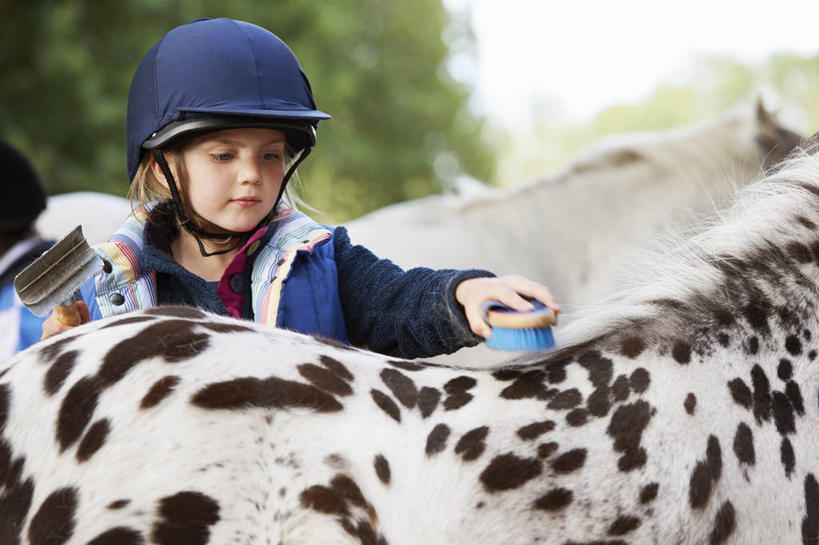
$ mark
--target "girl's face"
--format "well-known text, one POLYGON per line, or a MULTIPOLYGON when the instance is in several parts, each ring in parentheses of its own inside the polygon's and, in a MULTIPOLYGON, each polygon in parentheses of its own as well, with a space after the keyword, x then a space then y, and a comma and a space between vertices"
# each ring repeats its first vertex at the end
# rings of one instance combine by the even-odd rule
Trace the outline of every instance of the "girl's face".
POLYGON ((187 200, 196 212, 205 219, 228 232, 244 232, 252 229, 273 210, 282 183, 286 159, 286 143, 284 134, 278 130, 259 128, 239 128, 210 133, 194 140, 182 150, 181 156, 187 175, 187 200))

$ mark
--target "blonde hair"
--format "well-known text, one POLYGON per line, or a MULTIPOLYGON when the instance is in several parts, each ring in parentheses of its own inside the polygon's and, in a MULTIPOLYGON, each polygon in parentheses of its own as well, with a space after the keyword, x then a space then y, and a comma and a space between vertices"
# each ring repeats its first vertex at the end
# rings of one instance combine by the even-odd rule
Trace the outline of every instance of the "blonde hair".
MULTIPOLYGON (((152 201, 157 201, 168 200, 172 198, 170 191, 163 182, 155 174, 153 166, 155 163, 155 159, 151 153, 146 153, 141 160, 136 173, 131 183, 128 194, 132 209, 136 206, 145 204, 152 201)), ((183 166, 179 152, 175 150, 170 150, 165 153, 166 160, 171 168, 179 172, 183 166)))

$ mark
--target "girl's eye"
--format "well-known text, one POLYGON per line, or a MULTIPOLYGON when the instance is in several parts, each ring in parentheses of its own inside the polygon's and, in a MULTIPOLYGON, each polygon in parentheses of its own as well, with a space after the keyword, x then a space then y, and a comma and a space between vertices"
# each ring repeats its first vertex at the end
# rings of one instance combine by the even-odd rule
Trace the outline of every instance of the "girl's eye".
POLYGON ((263 153, 262 156, 264 160, 269 161, 275 161, 279 159, 280 158, 280 154, 271 152, 272 153, 263 153))
POLYGON ((232 154, 228 153, 215 153, 211 156, 217 161, 226 161, 231 159, 232 158, 232 154))

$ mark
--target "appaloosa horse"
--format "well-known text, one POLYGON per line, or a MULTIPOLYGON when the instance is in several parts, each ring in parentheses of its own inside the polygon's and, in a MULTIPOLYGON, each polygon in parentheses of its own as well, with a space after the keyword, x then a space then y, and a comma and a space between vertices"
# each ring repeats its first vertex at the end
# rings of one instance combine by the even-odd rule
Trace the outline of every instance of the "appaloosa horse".
POLYGON ((397 360, 301 335, 179 307, 159 308, 94 322, 35 345, 0 368, 0 543, 51 544, 357 544, 361 545, 554 544, 815 544, 819 538, 819 203, 819 155, 801 152, 778 171, 743 190, 737 203, 701 232, 691 233, 636 269, 642 273, 635 286, 560 334, 558 351, 531 354, 516 364, 481 370, 397 360))

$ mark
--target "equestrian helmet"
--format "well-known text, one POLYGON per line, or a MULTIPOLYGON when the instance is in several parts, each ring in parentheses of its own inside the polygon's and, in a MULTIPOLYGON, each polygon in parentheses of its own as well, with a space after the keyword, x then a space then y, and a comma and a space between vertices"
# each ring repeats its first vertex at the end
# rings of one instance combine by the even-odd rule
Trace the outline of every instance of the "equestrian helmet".
POLYGON ((142 157, 147 151, 164 148, 182 136, 232 128, 253 127, 271 128, 282 131, 294 153, 315 146, 317 122, 331 117, 317 109, 309 82, 293 53, 283 41, 269 31, 251 23, 224 18, 213 19, 200 19, 172 29, 150 49, 140 63, 132 80, 129 93, 126 126, 127 163, 129 178, 133 180, 142 157))

